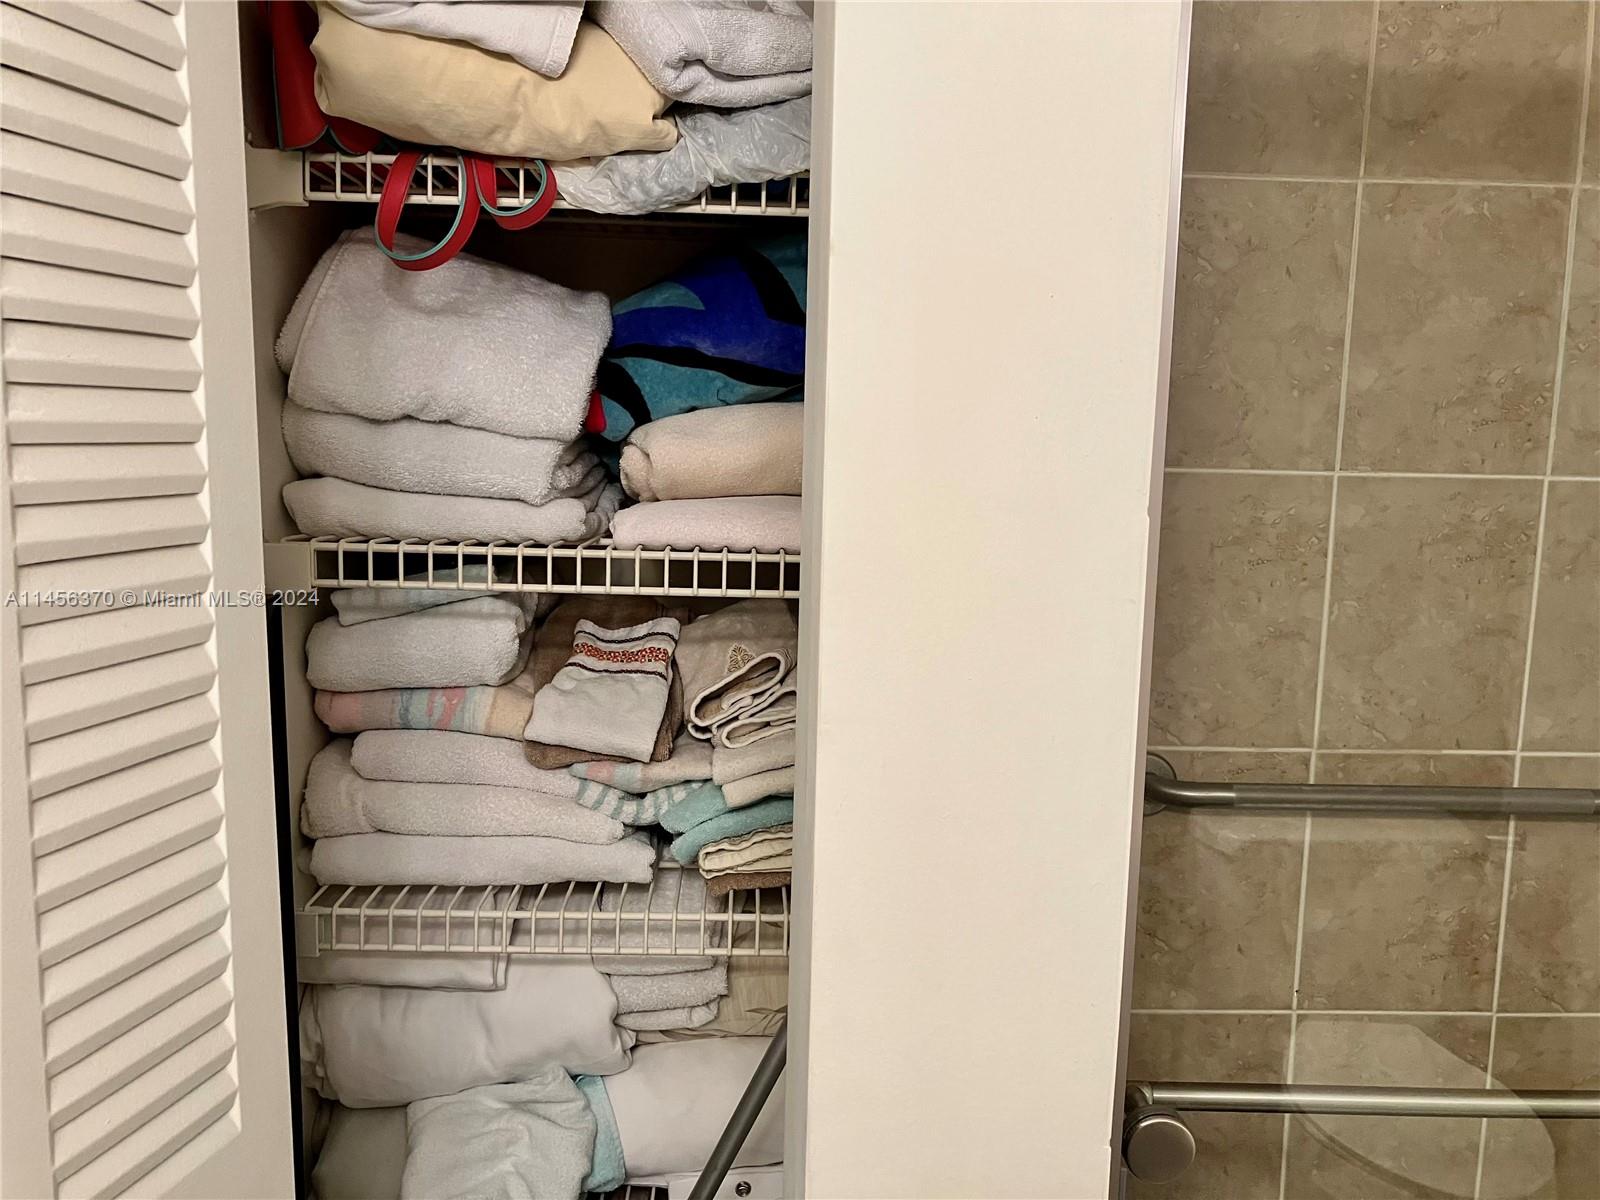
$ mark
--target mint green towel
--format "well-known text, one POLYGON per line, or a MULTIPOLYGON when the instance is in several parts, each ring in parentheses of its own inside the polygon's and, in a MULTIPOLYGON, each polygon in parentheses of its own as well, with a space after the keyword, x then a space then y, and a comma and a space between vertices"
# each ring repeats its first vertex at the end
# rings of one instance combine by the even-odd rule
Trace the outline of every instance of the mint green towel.
MULTIPOLYGON (((679 863, 686 865, 695 862, 701 849, 709 843, 780 825, 789 824, 793 822, 794 806, 792 796, 767 800, 735 810, 726 810, 725 803, 721 813, 692 825, 671 843, 670 852, 679 863)), ((676 816, 676 808, 670 815, 676 816)))
POLYGON ((664 829, 674 834, 683 834, 698 825, 730 811, 721 787, 709 781, 681 785, 664 791, 676 792, 657 808, 657 821, 664 829))

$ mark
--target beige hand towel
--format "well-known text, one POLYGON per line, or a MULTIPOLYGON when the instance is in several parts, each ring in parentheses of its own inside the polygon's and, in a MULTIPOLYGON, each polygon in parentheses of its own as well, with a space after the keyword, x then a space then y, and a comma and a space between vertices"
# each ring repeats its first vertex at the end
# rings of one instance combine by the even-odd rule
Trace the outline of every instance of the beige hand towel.
POLYGON ((800 495, 803 435, 803 403, 766 403, 717 407, 672 415, 635 427, 621 450, 621 482, 628 495, 645 501, 769 495, 800 495))
POLYGON ((710 741, 717 724, 766 700, 795 664, 797 632, 793 616, 784 601, 755 599, 743 601, 694 621, 683 630, 675 659, 682 678, 689 729, 697 736, 710 741))

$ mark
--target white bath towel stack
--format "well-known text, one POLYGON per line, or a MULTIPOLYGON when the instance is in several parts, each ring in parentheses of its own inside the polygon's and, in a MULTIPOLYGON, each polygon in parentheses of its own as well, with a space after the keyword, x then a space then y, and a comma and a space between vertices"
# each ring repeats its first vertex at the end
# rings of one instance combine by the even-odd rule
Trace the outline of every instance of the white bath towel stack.
MULTIPOLYGON (((286 319, 276 347, 279 366, 290 376, 282 423, 286 449, 303 479, 285 486, 284 501, 301 532, 315 536, 364 537, 382 536, 549 542, 586 539, 605 529, 621 495, 580 439, 599 357, 610 335, 610 305, 600 293, 576 292, 506 266, 463 254, 430 272, 397 271, 367 233, 343 234, 318 263, 286 319)), ((422 242, 401 236, 396 242, 401 252, 419 252, 422 242)))

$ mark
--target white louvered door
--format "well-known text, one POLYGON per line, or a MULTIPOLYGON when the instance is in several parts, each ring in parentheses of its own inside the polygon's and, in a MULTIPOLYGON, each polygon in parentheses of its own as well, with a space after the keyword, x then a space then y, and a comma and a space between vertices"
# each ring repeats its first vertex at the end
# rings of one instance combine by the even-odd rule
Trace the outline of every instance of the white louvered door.
POLYGON ((221 1199, 293 1195, 289 1092, 262 581, 236 17, 233 4, 142 0, 10 0, 0 5, 0 380, 4 393, 0 661, 4 797, 0 809, 0 921, 3 925, 0 1193, 7 1197, 180 1195, 221 1199), (158 603, 160 596, 197 596, 200 602, 158 603))

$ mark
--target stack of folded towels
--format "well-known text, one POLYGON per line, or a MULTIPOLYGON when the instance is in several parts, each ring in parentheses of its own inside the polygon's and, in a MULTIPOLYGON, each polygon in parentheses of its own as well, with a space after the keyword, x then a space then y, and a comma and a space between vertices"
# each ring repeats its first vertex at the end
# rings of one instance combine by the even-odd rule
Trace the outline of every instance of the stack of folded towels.
POLYGON ((369 235, 354 230, 340 237, 323 256, 294 303, 276 345, 278 364, 289 375, 282 430, 290 458, 305 478, 285 486, 283 500, 301 532, 315 536, 363 537, 394 534, 432 539, 536 541, 583 540, 604 531, 622 496, 600 461, 579 438, 589 418, 596 366, 610 334, 609 304, 602 294, 573 291, 506 266, 462 255, 428 272, 396 271, 369 235))
POLYGON ((806 245, 803 235, 787 234, 705 256, 667 279, 615 305, 611 343, 599 367, 598 382, 605 439, 620 442, 620 483, 635 505, 617 511, 610 527, 618 548, 694 547, 797 552, 800 546, 803 409, 799 399, 805 372, 806 245))
POLYGON ((494 155, 551 160, 561 195, 576 207, 615 213, 647 212, 688 201, 709 186, 770 180, 802 172, 809 164, 812 27, 805 5, 785 0, 755 6, 706 0, 600 1, 554 0, 542 3, 400 3, 393 0, 326 0, 316 5, 320 26, 310 48, 316 60, 315 95, 324 113, 359 122, 404 141, 494 155))

